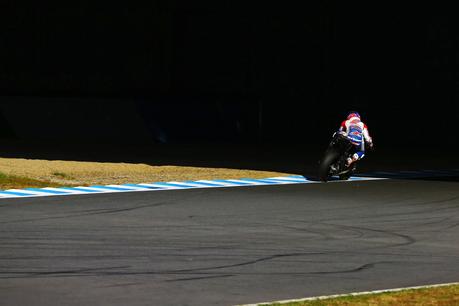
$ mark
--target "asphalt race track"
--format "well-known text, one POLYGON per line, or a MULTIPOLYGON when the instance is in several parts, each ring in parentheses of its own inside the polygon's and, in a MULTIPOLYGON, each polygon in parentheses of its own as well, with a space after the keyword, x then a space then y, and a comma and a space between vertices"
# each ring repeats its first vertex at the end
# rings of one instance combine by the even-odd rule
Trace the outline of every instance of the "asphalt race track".
POLYGON ((457 182, 445 180, 381 180, 375 181, 183 190, 34 198, 0 200, 0 300, 2 306, 11 305, 230 305, 381 289, 459 281, 459 190, 457 182))

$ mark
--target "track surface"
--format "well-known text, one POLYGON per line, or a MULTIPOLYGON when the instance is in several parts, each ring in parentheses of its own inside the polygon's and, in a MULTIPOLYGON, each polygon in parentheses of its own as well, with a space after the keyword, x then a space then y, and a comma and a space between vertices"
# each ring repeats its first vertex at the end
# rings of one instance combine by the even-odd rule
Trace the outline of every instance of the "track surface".
POLYGON ((340 183, 187 190, 0 200, 0 305, 228 305, 438 283, 459 281, 459 186, 456 182, 409 180, 384 180, 340 183))

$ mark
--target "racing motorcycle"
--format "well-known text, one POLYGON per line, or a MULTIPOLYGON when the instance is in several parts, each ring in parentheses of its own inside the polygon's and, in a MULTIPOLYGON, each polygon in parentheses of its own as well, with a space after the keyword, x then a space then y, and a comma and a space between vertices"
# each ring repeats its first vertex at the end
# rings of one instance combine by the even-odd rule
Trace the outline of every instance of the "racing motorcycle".
POLYGON ((319 179, 324 182, 326 182, 333 176, 338 176, 340 180, 347 180, 355 172, 356 168, 356 162, 352 163, 348 168, 346 160, 351 155, 354 147, 353 145, 347 136, 347 134, 342 132, 336 132, 333 136, 332 140, 329 145, 324 154, 322 159, 319 162, 319 179))

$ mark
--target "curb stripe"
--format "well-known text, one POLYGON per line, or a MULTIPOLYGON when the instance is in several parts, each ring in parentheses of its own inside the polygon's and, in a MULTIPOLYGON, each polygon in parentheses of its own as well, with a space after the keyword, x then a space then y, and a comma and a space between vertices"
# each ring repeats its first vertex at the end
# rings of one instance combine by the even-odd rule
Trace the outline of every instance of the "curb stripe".
POLYGON ((142 189, 149 189, 151 188, 147 186, 143 186, 139 184, 125 184, 121 185, 118 186, 122 186, 131 187, 142 189))
POLYGON ((280 184, 287 184, 298 183, 295 181, 290 181, 278 179, 270 178, 266 178, 262 180, 265 180, 263 181, 274 182, 280 184))
POLYGON ((54 190, 58 191, 60 190, 64 191, 64 190, 70 194, 83 194, 88 193, 85 189, 85 191, 74 190, 76 189, 68 187, 58 188, 47 187, 42 189, 49 190, 54 190))
POLYGON ((9 189, 11 190, 7 190, 7 192, 14 192, 21 193, 29 195, 35 195, 37 192, 43 195, 49 195, 49 193, 36 191, 33 191, 25 189, 9 189))
POLYGON ((247 185, 253 185, 250 183, 237 180, 233 180, 233 179, 231 180, 217 180, 215 181, 220 182, 232 185, 238 185, 242 186, 247 185))
POLYGON ((304 177, 302 178, 285 177, 284 177, 273 177, 275 178, 271 178, 269 179, 274 179, 284 181, 301 182, 307 181, 304 177))
POLYGON ((71 191, 76 191, 80 192, 89 193, 97 192, 97 191, 89 189, 86 188, 88 187, 63 187, 58 189, 61 189, 71 191))
MULTIPOLYGON (((184 181, 186 182, 168 182, 168 184, 173 184, 177 186, 182 186, 182 185, 186 188, 201 188, 204 186, 200 184, 192 181, 187 181, 189 182, 184 181)), ((207 187, 209 187, 208 185, 207 187)))
POLYGON ((101 187, 87 186, 89 187, 83 186, 85 187, 78 187, 78 189, 82 190, 86 190, 96 192, 108 192, 106 191, 117 192, 114 190, 109 188, 101 187))
POLYGON ((200 181, 185 181, 185 183, 187 183, 198 184, 202 186, 219 187, 223 186, 224 185, 212 183, 200 181))
POLYGON ((260 183, 271 184, 277 184, 277 183, 272 181, 261 179, 254 179, 244 178, 239 179, 242 181, 248 182, 252 182, 256 183, 256 182, 260 183))
POLYGON ((178 188, 176 187, 183 188, 192 188, 191 186, 185 185, 180 184, 175 182, 167 183, 169 182, 155 182, 157 183, 153 183, 150 185, 157 187, 163 187, 178 188))
POLYGON ((1 191, 0 194, 10 195, 21 196, 29 196, 33 193, 28 193, 20 192, 5 190, 6 191, 1 191))
POLYGON ((239 185, 229 182, 222 180, 217 180, 213 181, 205 181, 207 182, 211 182, 219 185, 217 186, 219 187, 232 187, 239 186, 239 185))
POLYGON ((229 185, 221 182, 218 182, 214 180, 200 180, 196 182, 209 183, 214 184, 219 187, 224 187, 229 185))
POLYGON ((124 190, 128 191, 133 190, 131 191, 142 190, 148 190, 148 188, 139 186, 134 184, 130 185, 132 186, 120 185, 107 185, 107 187, 119 188, 120 190, 124 190))
POLYGON ((154 184, 144 183, 140 183, 142 184, 138 184, 139 186, 144 187, 150 189, 156 190, 157 189, 162 189, 162 187, 156 186, 152 185, 154 184))
POLYGON ((40 192, 54 194, 66 194, 69 192, 62 191, 52 190, 41 188, 27 188, 23 189, 26 190, 34 192, 40 192))
POLYGON ((133 191, 136 189, 127 187, 125 188, 121 187, 117 187, 110 185, 105 186, 101 186, 95 185, 97 186, 91 186, 91 188, 105 189, 117 191, 126 191, 130 190, 133 191))
MULTIPOLYGON (((125 192, 146 191, 174 190, 181 189, 236 187, 271 185, 294 184, 304 184, 321 183, 320 181, 297 175, 292 175, 288 176, 283 176, 257 179, 251 178, 229 179, 203 180, 178 182, 174 181, 170 182, 162 182, 131 184, 109 185, 102 186, 98 185, 91 186, 61 187, 32 188, 18 189, 0 190, 0 199, 11 198, 31 197, 86 194, 125 192)), ((388 172, 382 171, 365 173, 350 177, 348 181, 363 181, 393 179, 403 179, 442 178, 451 177, 455 181, 459 175, 459 170, 430 170, 408 171, 388 172)), ((333 183, 346 182, 335 177, 328 182, 333 183)))

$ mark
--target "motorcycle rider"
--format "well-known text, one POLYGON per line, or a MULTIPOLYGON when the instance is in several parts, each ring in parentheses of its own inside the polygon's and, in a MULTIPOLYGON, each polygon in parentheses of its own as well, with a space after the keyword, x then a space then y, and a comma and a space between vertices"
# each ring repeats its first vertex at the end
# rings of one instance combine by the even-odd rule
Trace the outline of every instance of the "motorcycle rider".
POLYGON ((347 119, 342 122, 340 127, 338 133, 345 135, 351 142, 354 146, 355 151, 351 156, 347 158, 347 162, 346 166, 349 167, 353 163, 363 158, 365 153, 365 143, 367 143, 370 148, 373 148, 373 143, 372 139, 369 134, 366 124, 362 122, 359 113, 355 111, 352 111, 348 113, 347 119))

